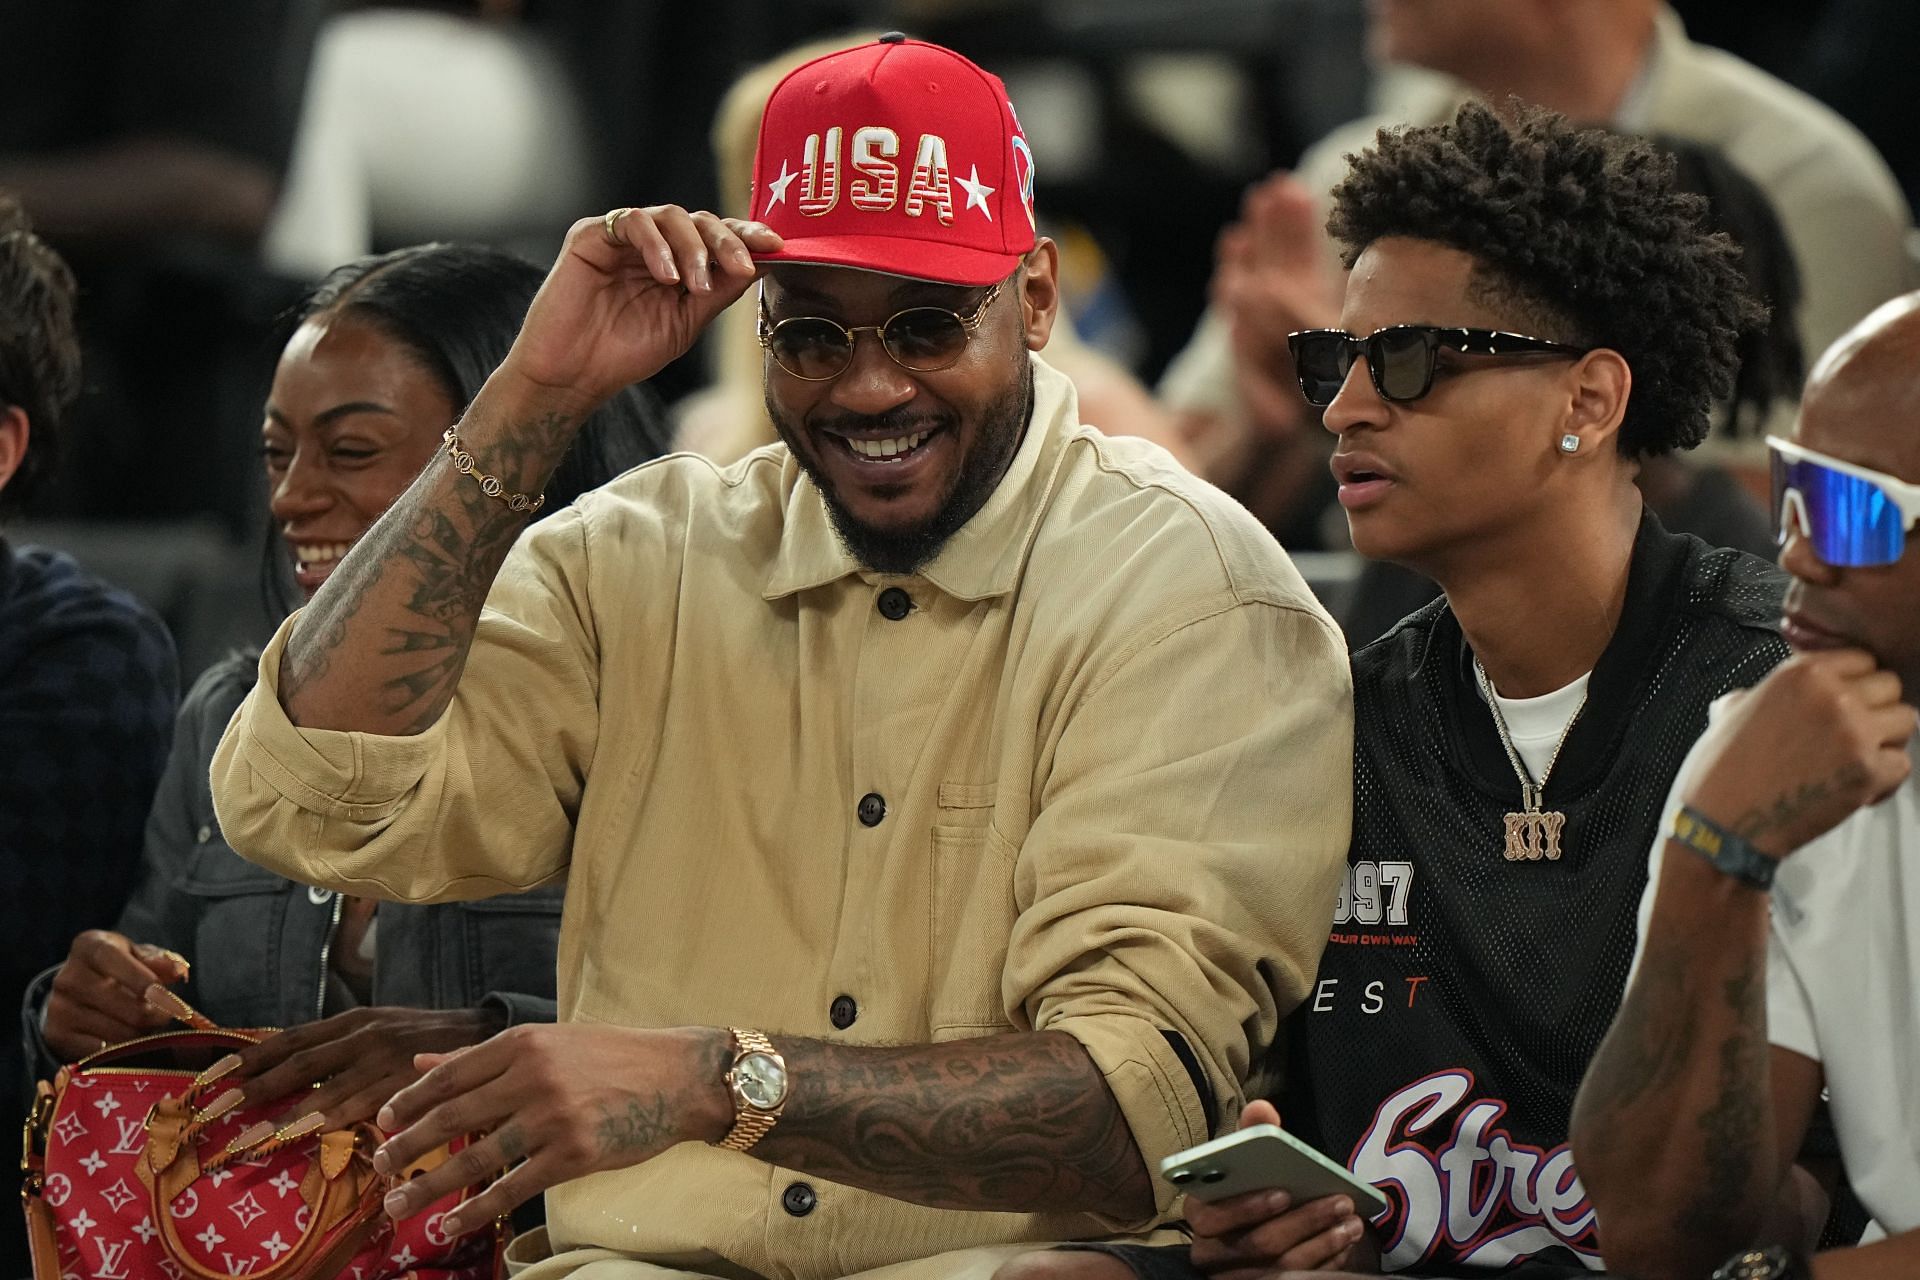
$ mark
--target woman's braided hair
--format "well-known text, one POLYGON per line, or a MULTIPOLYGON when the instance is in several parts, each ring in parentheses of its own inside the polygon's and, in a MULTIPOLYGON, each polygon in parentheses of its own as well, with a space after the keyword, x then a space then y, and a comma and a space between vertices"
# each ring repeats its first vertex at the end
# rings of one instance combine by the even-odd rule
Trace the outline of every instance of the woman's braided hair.
POLYGON ((1617 351, 1632 369, 1633 386, 1617 446, 1628 457, 1658 455, 1700 444, 1710 429, 1713 408, 1733 391, 1739 337, 1765 323, 1767 312, 1746 284, 1734 242, 1705 228, 1706 200, 1676 188, 1673 159, 1645 140, 1574 126, 1555 113, 1515 104, 1511 125, 1482 104, 1468 103, 1448 125, 1381 130, 1375 146, 1353 158, 1349 176, 1334 189, 1329 229, 1349 266, 1376 240, 1403 237, 1445 245, 1473 256, 1477 295, 1497 301, 1538 336, 1617 351))

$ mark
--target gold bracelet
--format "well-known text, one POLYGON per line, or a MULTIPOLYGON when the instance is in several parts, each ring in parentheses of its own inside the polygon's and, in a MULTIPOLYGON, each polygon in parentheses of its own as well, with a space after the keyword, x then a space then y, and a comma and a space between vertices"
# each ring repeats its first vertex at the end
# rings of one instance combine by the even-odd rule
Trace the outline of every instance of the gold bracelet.
POLYGON ((455 469, 462 474, 474 477, 483 493, 504 503, 512 512, 531 514, 538 511, 544 503, 544 494, 529 495, 522 493, 509 493, 498 477, 476 470, 476 459, 460 446, 456 427, 449 426, 443 437, 455 469))

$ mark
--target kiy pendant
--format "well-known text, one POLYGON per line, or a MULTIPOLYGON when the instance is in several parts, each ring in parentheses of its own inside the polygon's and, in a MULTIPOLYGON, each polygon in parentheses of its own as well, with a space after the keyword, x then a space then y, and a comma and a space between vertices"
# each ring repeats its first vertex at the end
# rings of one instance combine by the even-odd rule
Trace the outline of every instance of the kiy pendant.
POLYGON ((1523 784, 1523 810, 1517 813, 1511 812, 1504 815, 1504 856, 1507 861, 1559 860, 1562 854, 1561 835, 1567 816, 1559 811, 1543 811, 1540 804, 1540 789, 1530 784, 1523 784))

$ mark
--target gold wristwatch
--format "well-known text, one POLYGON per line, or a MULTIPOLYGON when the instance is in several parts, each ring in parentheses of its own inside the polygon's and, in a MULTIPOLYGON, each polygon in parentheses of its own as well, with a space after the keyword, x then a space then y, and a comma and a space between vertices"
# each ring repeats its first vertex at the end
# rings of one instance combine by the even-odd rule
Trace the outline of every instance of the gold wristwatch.
POLYGON ((786 1062, 765 1035, 755 1030, 729 1028, 735 1044, 735 1055, 724 1077, 735 1104, 735 1120, 731 1129, 717 1146, 740 1152, 748 1152, 774 1127, 789 1096, 789 1079, 786 1062))

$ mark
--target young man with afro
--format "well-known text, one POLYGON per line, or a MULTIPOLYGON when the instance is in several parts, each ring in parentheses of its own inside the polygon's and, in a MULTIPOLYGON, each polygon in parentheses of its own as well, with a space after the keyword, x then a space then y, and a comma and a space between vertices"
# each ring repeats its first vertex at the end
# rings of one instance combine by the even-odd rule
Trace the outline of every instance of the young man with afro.
MULTIPOLYGON (((1568 1150, 1569 1114, 1584 1068, 1608 1028, 1629 969, 1646 858, 1671 780, 1720 693, 1755 682, 1787 654, 1776 630, 1784 579, 1767 561, 1666 532, 1644 507, 1633 477, 1641 460, 1697 445, 1734 374, 1736 337, 1761 319, 1728 240, 1702 228, 1703 201, 1674 190, 1672 162, 1645 143, 1522 109, 1513 123, 1471 104, 1445 125, 1382 132, 1335 191, 1330 227, 1350 268, 1340 328, 1292 335, 1303 390, 1337 440, 1332 465, 1357 549, 1429 574, 1446 593, 1355 655, 1355 815, 1347 878, 1316 984, 1273 1057, 1287 1067, 1277 1109, 1288 1128, 1384 1192, 1390 1207, 1369 1224, 1344 1196, 1291 1205, 1283 1191, 1187 1207, 1192 1249, 1058 1252, 1015 1260, 1002 1276, 1257 1276, 1322 1267, 1431 1276, 1588 1276, 1605 1248, 1568 1150)), ((1242 1122, 1277 1121, 1275 1104, 1255 1102, 1242 1122)))

